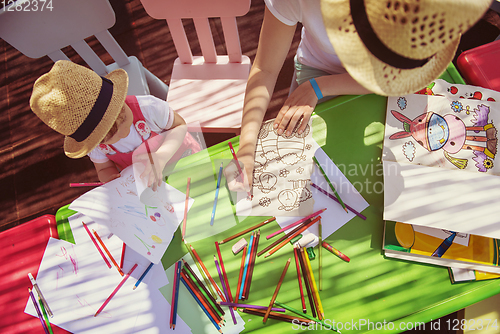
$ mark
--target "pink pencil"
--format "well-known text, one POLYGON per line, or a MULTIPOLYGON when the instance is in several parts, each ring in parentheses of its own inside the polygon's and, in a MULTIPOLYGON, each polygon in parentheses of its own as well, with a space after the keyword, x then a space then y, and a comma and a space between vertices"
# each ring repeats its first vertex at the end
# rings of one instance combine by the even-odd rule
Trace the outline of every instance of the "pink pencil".
POLYGON ((90 231, 87 226, 83 221, 82 223, 89 236, 93 242, 95 246, 99 252, 109 268, 111 268, 112 267, 110 263, 97 243, 97 242, 90 231))
POLYGON ((101 182, 91 182, 89 183, 70 183, 69 186, 72 187, 76 187, 99 186, 105 184, 101 182))
POLYGON ((112 298, 118 291, 123 285, 138 265, 136 263, 125 276, 119 284, 105 301, 97 311, 94 316, 95 317, 102 311, 112 298))
MULTIPOLYGON (((243 183, 244 181, 244 177, 243 172, 239 164, 238 160, 231 142, 228 142, 229 147, 235 161, 235 163, 241 176, 242 180, 243 183)), ((248 196, 248 199, 252 199, 252 195, 250 191, 247 192, 248 196)))
POLYGON ((123 243, 121 256, 120 267, 122 270, 123 268, 124 259, 125 255, 126 245, 127 244, 123 243))
POLYGON ((312 218, 318 215, 326 210, 326 208, 324 209, 322 209, 304 218, 300 219, 300 220, 289 225, 267 236, 266 239, 269 239, 280 233, 285 231, 296 226, 300 224, 306 220, 310 218, 312 218))
POLYGON ((184 240, 185 233, 186 229, 187 215, 188 210, 189 196, 190 184, 191 178, 188 178, 187 181, 186 196, 185 203, 185 207, 183 223, 182 232, 182 240, 184 240))

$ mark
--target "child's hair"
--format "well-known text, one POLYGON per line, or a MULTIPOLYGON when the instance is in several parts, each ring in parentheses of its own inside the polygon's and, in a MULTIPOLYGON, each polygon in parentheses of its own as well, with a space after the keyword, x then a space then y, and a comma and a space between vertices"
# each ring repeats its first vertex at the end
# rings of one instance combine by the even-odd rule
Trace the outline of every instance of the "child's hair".
POLYGON ((117 132, 118 130, 118 126, 124 121, 126 117, 125 110, 125 105, 121 110, 116 120, 113 124, 108 132, 101 142, 103 143, 107 141, 113 137, 117 132))

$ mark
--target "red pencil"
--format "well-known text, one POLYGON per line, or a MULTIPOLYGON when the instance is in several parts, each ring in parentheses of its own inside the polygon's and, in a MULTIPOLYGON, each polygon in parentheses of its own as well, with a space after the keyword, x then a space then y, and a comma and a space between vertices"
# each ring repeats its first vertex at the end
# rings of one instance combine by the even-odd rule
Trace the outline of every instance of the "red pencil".
MULTIPOLYGON (((233 147, 231 142, 228 142, 229 147, 235 161, 235 163, 238 169, 238 173, 239 172, 242 179, 242 184, 244 181, 244 176, 243 172, 241 168, 233 147)), ((252 195, 250 191, 247 191, 248 197, 248 199, 252 199, 252 195)))
POLYGON ((238 303, 238 300, 240 292, 241 284, 244 268, 245 259, 247 251, 247 246, 245 246, 242 253, 242 258, 240 268, 239 276, 238 281, 236 294, 235 299, 235 303, 238 303))
POLYGON ((102 311, 112 298, 118 291, 123 285, 138 265, 136 263, 124 277, 117 287, 116 287, 110 295, 101 306, 97 311, 94 316, 95 318, 99 313, 103 312, 102 311))
POLYGON ((302 306, 303 308, 303 312, 306 313, 306 308, 305 299, 303 291, 302 281, 301 279, 300 264, 298 259, 297 248, 298 247, 294 246, 294 256, 296 264, 297 275, 299 286, 300 293, 301 297, 302 306))
POLYGON ((251 282, 254 269, 257 251, 260 235, 260 231, 259 229, 254 239, 252 249, 252 253, 250 258, 248 272, 244 288, 243 295, 246 299, 248 299, 251 282))
POLYGON ((95 230, 92 230, 96 238, 99 242, 106 253, 110 259, 121 275, 121 276, 125 276, 123 272, 114 259, 114 258, 107 248, 102 240, 95 230))
POLYGON ((121 270, 123 267, 125 252, 126 248, 126 244, 124 243, 123 243, 121 256, 120 265, 121 270))
POLYGON ((72 187, 80 187, 95 186, 99 186, 105 184, 102 182, 90 182, 88 183, 70 183, 69 186, 72 187))
POLYGON ((231 302, 234 300, 233 299, 227 276, 223 262, 222 257, 219 246, 219 244, 216 240, 215 243, 215 244, 219 260, 219 262, 222 272, 224 280, 227 290, 228 294, 229 302, 231 302))
POLYGON ((93 242, 95 246, 101 255, 108 267, 110 268, 112 267, 110 263, 106 257, 97 243, 95 239, 85 223, 83 221, 82 223, 89 236, 93 242))
POLYGON ((212 284, 222 301, 226 301, 226 300, 223 294, 212 277, 204 264, 194 248, 190 245, 191 250, 192 252, 195 256, 197 261, 200 265, 208 278, 212 284))

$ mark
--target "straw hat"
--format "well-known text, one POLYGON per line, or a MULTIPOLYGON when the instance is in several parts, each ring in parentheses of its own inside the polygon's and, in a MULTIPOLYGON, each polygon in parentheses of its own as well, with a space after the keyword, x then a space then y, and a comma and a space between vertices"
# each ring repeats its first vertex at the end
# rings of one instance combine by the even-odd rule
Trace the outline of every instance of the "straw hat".
POLYGON ((124 104, 128 86, 128 75, 122 68, 113 71, 104 77, 87 68, 68 61, 61 60, 56 62, 50 71, 36 80, 30 100, 31 109, 43 122, 56 131, 65 135, 64 146, 65 154, 71 158, 78 158, 82 157, 91 151, 101 142, 116 120, 124 104))
POLYGON ((331 43, 344 66, 353 78, 366 88, 380 95, 399 95, 411 93, 423 88, 443 73, 454 57, 461 35, 479 20, 489 7, 491 0, 321 0, 321 8, 324 24, 331 43))

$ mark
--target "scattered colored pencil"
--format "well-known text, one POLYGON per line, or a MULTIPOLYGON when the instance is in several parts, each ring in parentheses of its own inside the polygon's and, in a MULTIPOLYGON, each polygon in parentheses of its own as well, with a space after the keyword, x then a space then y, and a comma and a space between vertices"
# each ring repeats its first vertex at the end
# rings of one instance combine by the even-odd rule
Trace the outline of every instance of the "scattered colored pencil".
POLYGON ((190 245, 191 250, 194 255, 195 256, 197 261, 200 265, 205 273, 207 277, 212 284, 215 290, 221 299, 222 301, 226 301, 224 296, 223 294, 212 277, 204 264, 194 248, 190 245))
POLYGON ((227 238, 220 242, 219 243, 219 244, 223 244, 238 237, 243 235, 256 229, 271 222, 276 220, 275 216, 260 223, 236 234, 227 238))
POLYGON ((179 291, 180 275, 182 267, 182 263, 183 262, 179 261, 177 263, 177 267, 175 279, 175 294, 173 306, 174 310, 173 314, 172 327, 174 330, 176 326, 177 314, 178 307, 179 291))
POLYGON ((91 182, 87 183, 70 183, 69 186, 72 187, 86 187, 99 186, 105 184, 102 182, 91 182))
MULTIPOLYGON (((224 293, 227 301, 228 300, 229 300, 228 287, 226 287, 226 283, 225 281, 221 270, 217 259, 215 255, 214 254, 214 259, 215 265, 217 269, 219 276, 220 281, 223 288, 224 293)), ((234 313, 233 308, 231 307, 229 308, 231 316, 233 320, 233 322, 236 326, 237 322, 234 313)))
POLYGON ((299 262, 301 269, 303 280, 304 285, 306 289, 307 295, 309 302, 311 312, 314 318, 317 314, 316 311, 316 306, 313 297, 312 289, 311 289, 306 267, 304 261, 302 254, 298 247, 297 251, 297 255, 299 260, 299 262))
POLYGON ((310 262, 309 257, 306 251, 304 251, 304 255, 311 279, 313 291, 314 295, 315 294, 318 306, 318 310, 320 314, 319 318, 322 320, 323 318, 324 320, 324 311, 321 300, 319 295, 319 291, 316 283, 312 267, 310 262))
POLYGON ((319 282, 319 289, 321 292, 322 288, 322 246, 321 248, 322 240, 322 229, 321 218, 318 223, 319 237, 318 256, 319 262, 318 262, 319 282))
POLYGON ((102 311, 113 297, 123 285, 130 276, 135 269, 139 265, 135 264, 134 265, 127 274, 126 274, 118 285, 108 297, 105 301, 97 311, 94 316, 95 317, 101 313, 102 311))
POLYGON ((110 263, 106 257, 97 243, 97 242, 90 231, 87 226, 83 221, 82 223, 89 236, 93 242, 95 246, 101 255, 108 267, 110 268, 112 267, 110 263))
POLYGON ((42 312, 43 316, 44 317, 47 328, 50 334, 54 334, 53 333, 49 319, 43 303, 41 298, 39 296, 39 302, 40 308, 42 312))
MULTIPOLYGON (((267 310, 267 306, 254 305, 248 304, 235 303, 227 302, 220 302, 219 304, 223 306, 238 307, 245 308, 258 309, 263 310, 267 310)), ((285 309, 283 308, 279 308, 273 307, 271 311, 278 312, 285 312, 285 309)))
POLYGON ((190 248, 185 241, 184 243, 193 260, 202 276, 204 280, 206 285, 210 291, 211 294, 216 300, 217 296, 211 285, 209 280, 201 266, 193 252, 191 248, 190 248))
MULTIPOLYGON (((241 168, 238 160, 234 149, 231 142, 228 142, 229 147, 236 165, 239 173, 241 177, 242 183, 244 183, 244 176, 243 172, 241 168)), ((252 199, 252 195, 250 191, 247 191, 247 195, 248 195, 247 199, 252 199)))
POLYGON ((348 212, 346 206, 342 200, 340 196, 322 168, 319 162, 315 156, 313 156, 313 159, 321 173, 326 180, 328 184, 334 193, 338 200, 338 201, 346 212, 347 213, 348 212))
POLYGON ((120 266, 121 269, 123 269, 124 257, 125 257, 126 245, 127 244, 123 243, 121 255, 120 266))
POLYGON ((438 247, 432 254, 431 256, 434 257, 442 257, 444 254, 452 244, 458 232, 448 231, 452 234, 445 239, 443 241, 438 247))
POLYGON ((294 256, 296 264, 297 275, 299 286, 299 288, 301 299, 303 310, 304 313, 306 313, 306 309, 305 298, 303 290, 302 282, 301 277, 300 265, 297 252, 297 248, 298 247, 294 246, 294 256))
POLYGON ((38 285, 35 279, 31 273, 28 273, 28 276, 39 297, 42 301, 47 312, 50 317, 53 317, 53 314, 51 310, 38 285))
POLYGON ((276 235, 280 234, 280 233, 290 229, 302 223, 311 218, 313 218, 317 216, 326 210, 326 208, 319 210, 310 215, 299 220, 293 223, 274 232, 267 236, 266 239, 269 239, 275 236, 276 235))
POLYGON ((245 246, 242 253, 242 257, 240 267, 239 277, 238 280, 236 293, 235 298, 235 303, 239 302, 238 301, 241 287, 241 283, 243 278, 244 265, 247 251, 248 247, 246 246, 245 246))
POLYGON ((172 328, 174 316, 175 304, 176 287, 177 275, 179 268, 179 262, 176 262, 175 265, 173 282, 172 287, 171 309, 170 314, 170 318, 169 327, 172 328))
POLYGON ((283 281, 285 277, 286 273, 291 261, 290 257, 287 261, 280 278, 277 285, 265 314, 263 319, 263 323, 266 323, 268 316, 269 318, 270 313, 275 301, 283 281))
POLYGON ((143 273, 137 281, 134 286, 133 289, 134 290, 138 287, 143 280, 154 264, 154 263, 151 262, 143 273))
POLYGON ((271 255, 276 252, 284 246, 291 240, 298 235, 304 231, 315 223, 320 219, 321 219, 321 216, 318 216, 308 223, 300 228, 298 231, 292 234, 280 244, 268 252, 268 254, 264 256, 267 257, 271 255))
MULTIPOLYGON (((311 182, 311 186, 315 188, 322 193, 338 203, 339 203, 339 201, 336 197, 325 190, 321 188, 317 185, 311 182)), ((350 206, 346 204, 345 204, 348 209, 355 214, 364 220, 368 219, 362 214, 354 209, 350 206)))
POLYGON ((156 171, 154 162, 149 145, 148 140, 146 140, 144 141, 145 145, 148 155, 152 170, 153 170, 154 180, 155 178, 155 183, 158 184, 158 178, 157 171, 156 171))
POLYGON ((260 237, 260 230, 258 230, 255 238, 254 239, 254 244, 252 248, 252 252, 251 257, 249 263, 249 270, 246 281, 244 289, 244 295, 245 299, 249 299, 249 294, 254 268, 257 255, 257 251, 260 237))
POLYGON ((231 290, 229 286, 229 281, 227 277, 226 271, 224 265, 222 257, 220 250, 219 244, 216 240, 215 242, 216 250, 218 255, 219 261, 224 279, 224 281, 228 290, 228 302, 232 302, 233 300, 233 298, 231 290))
POLYGON ((28 291, 31 299, 33 303, 39 319, 46 334, 50 334, 44 320, 37 302, 31 289, 29 288, 28 287, 28 291))
POLYGON ((335 328, 334 328, 332 324, 329 325, 322 320, 317 319, 314 317, 310 316, 306 314, 301 313, 300 311, 293 308, 289 306, 278 301, 274 302, 281 307, 282 307, 289 311, 298 315, 304 316, 306 318, 313 321, 321 324, 326 328, 333 328, 331 329, 338 332, 339 331, 335 328))
POLYGON ((245 299, 243 295, 244 291, 244 286, 246 281, 248 269, 248 264, 249 264, 253 249, 254 244, 253 241, 255 237, 254 238, 254 233, 252 233, 250 239, 248 249, 248 253, 246 257, 245 262, 243 274, 241 284, 239 296, 238 298, 241 300, 245 299))
POLYGON ((284 240, 288 238, 288 236, 296 232, 302 228, 304 226, 312 221, 312 219, 309 219, 304 222, 300 224, 301 225, 295 227, 289 234, 285 234, 275 241, 261 250, 257 253, 257 256, 260 256, 269 250, 278 245, 284 240))
POLYGON ((211 216, 211 220, 210 225, 213 226, 215 215, 218 198, 220 185, 221 181, 222 174, 223 168, 223 164, 222 161, 219 170, 217 183, 216 188, 215 196, 212 213, 211 216))
POLYGON ((350 258, 326 242, 324 241, 323 240, 322 245, 323 247, 331 252, 343 260, 347 262, 350 262, 350 258))
POLYGON ((122 270, 117 263, 112 255, 107 248, 102 240, 98 234, 95 230, 92 230, 93 233, 100 244, 112 262, 119 272, 121 276, 124 276, 124 274, 122 270))
POLYGON ((181 276, 181 280, 184 285, 193 297, 200 307, 211 321, 212 323, 221 334, 222 332, 220 327, 216 322, 210 315, 206 309, 201 303, 194 293, 192 291, 184 279, 181 276))
POLYGON ((188 210, 189 198, 190 184, 191 178, 188 177, 187 180, 186 192, 185 205, 184 215, 182 229, 182 240, 184 240, 186 231, 187 217, 188 210))
POLYGON ((307 264, 306 258, 308 258, 308 254, 306 252, 305 253, 303 248, 299 248, 299 255, 302 259, 303 267, 304 280, 306 280, 309 287, 308 294, 309 299, 312 300, 316 314, 319 319, 322 319, 316 292, 313 285, 313 282, 312 277, 309 268, 307 264))
MULTIPOLYGON (((268 317, 277 320, 279 320, 292 323, 296 325, 302 323, 306 324, 313 323, 314 323, 314 321, 307 319, 293 316, 285 314, 273 312, 270 312, 268 317)), ((241 312, 259 316, 263 316, 265 315, 265 311, 264 310, 248 308, 242 308, 241 312)))

